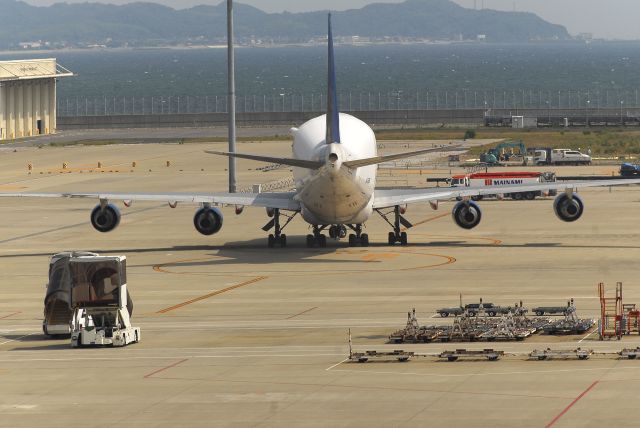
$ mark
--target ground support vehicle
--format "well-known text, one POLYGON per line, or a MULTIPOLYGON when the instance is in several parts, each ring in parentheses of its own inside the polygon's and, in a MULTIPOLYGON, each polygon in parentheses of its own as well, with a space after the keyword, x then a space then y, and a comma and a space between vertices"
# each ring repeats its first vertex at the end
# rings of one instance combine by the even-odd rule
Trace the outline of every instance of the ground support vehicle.
POLYGON ((634 359, 636 359, 639 355, 640 357, 640 347, 636 347, 635 349, 631 349, 627 348, 624 349, 617 354, 619 354, 621 358, 634 359))
POLYGON ((494 349, 475 350, 457 349, 454 351, 445 351, 437 356, 442 359, 446 359, 451 362, 457 361, 459 358, 470 359, 470 360, 485 359, 485 358, 490 361, 495 361, 504 355, 504 351, 492 350, 494 349))
POLYGON ((540 350, 535 350, 528 355, 530 359, 544 360, 557 359, 565 359, 576 358, 580 360, 586 360, 593 354, 593 350, 584 350, 580 348, 573 350, 553 350, 550 348, 540 350))
POLYGON ((568 306, 541 306, 537 307, 531 309, 531 312, 538 316, 549 315, 567 315, 568 306))
POLYGON ((109 345, 116 347, 128 345, 139 341, 141 337, 139 327, 132 327, 130 317, 132 310, 132 303, 128 298, 126 278, 126 256, 98 256, 96 257, 85 257, 71 258, 69 264, 72 280, 72 302, 73 314, 71 340, 71 347, 109 345))
POLYGON ((61 252, 53 255, 50 260, 49 267, 49 275, 44 302, 44 314, 42 326, 43 333, 50 336, 66 336, 70 335, 73 315, 71 299, 71 274, 69 270, 69 261, 71 258, 84 257, 94 257, 98 254, 87 252, 61 252))
MULTIPOLYGON (((451 315, 460 316, 466 313, 469 316, 477 316, 481 311, 480 304, 468 304, 463 307, 440 308, 436 312, 442 317, 447 317, 451 315)), ((516 308, 510 307, 497 306, 491 303, 482 303, 482 309, 487 316, 494 317, 498 315, 507 314, 511 312, 515 312, 516 308)), ((516 309, 527 312, 527 309, 521 308, 516 309)))
POLYGON ((349 360, 361 363, 367 362, 371 359, 382 361, 396 360, 400 362, 404 362, 408 361, 415 355, 414 352, 409 352, 401 350, 397 350, 386 352, 381 352, 373 350, 372 351, 356 352, 351 352, 349 356, 349 360))
POLYGON ((517 200, 532 200, 537 197, 548 196, 555 196, 558 192, 554 190, 543 191, 517 192, 510 193, 508 192, 500 192, 500 187, 512 185, 521 185, 545 183, 552 183, 556 182, 556 175, 552 172, 519 172, 483 172, 452 176, 450 182, 451 187, 461 187, 488 186, 496 188, 496 193, 491 195, 485 195, 471 198, 475 200, 480 200, 486 197, 511 198, 517 200))

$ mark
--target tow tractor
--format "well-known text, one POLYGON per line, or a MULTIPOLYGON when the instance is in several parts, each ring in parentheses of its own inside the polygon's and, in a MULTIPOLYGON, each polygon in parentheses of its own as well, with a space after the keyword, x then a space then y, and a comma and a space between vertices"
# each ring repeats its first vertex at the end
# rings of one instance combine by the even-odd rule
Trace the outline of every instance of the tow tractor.
POLYGON ((131 326, 130 318, 133 310, 133 305, 127 292, 126 275, 126 256, 93 256, 69 257, 68 266, 71 278, 71 300, 73 313, 72 318, 71 347, 100 345, 123 346, 140 341, 140 328, 131 326))

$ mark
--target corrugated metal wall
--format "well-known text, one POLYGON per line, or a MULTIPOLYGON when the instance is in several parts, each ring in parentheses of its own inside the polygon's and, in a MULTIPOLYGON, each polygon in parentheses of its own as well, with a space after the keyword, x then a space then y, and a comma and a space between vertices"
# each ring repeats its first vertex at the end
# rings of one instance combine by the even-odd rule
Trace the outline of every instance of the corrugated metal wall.
POLYGON ((42 79, 18 80, 4 81, 0 83, 0 140, 4 140, 44 134, 54 133, 56 129, 56 78, 44 78, 42 79))

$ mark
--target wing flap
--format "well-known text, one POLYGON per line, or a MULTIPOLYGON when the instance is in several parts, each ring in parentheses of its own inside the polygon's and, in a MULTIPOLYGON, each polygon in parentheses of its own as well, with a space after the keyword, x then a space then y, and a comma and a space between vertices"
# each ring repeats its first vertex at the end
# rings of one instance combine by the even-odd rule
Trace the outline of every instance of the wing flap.
POLYGON ((237 205, 270 208, 275 208, 294 211, 300 211, 300 203, 295 198, 296 192, 252 193, 204 193, 200 194, 172 193, 135 193, 65 192, 63 193, 0 193, 0 197, 19 198, 75 198, 136 201, 179 202, 197 204, 206 203, 224 205, 237 205))

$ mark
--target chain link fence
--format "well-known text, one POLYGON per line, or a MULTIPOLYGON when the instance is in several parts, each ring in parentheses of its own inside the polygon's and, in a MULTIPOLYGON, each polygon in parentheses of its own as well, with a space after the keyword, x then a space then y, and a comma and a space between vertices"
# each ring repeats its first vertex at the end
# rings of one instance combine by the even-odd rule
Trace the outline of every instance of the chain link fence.
MULTIPOLYGON (((623 108, 637 108, 639 104, 639 89, 627 90, 561 91, 525 90, 500 91, 496 90, 417 91, 341 93, 339 97, 340 111, 354 111, 477 109, 583 109, 597 113, 599 109, 623 108)), ((218 96, 160 96, 138 97, 115 96, 58 98, 58 115, 62 117, 69 116, 153 115, 205 113, 227 113, 228 96, 218 96)), ((254 112, 321 112, 326 110, 326 94, 288 94, 282 93, 266 95, 244 95, 236 97, 236 109, 237 113, 254 112)))

